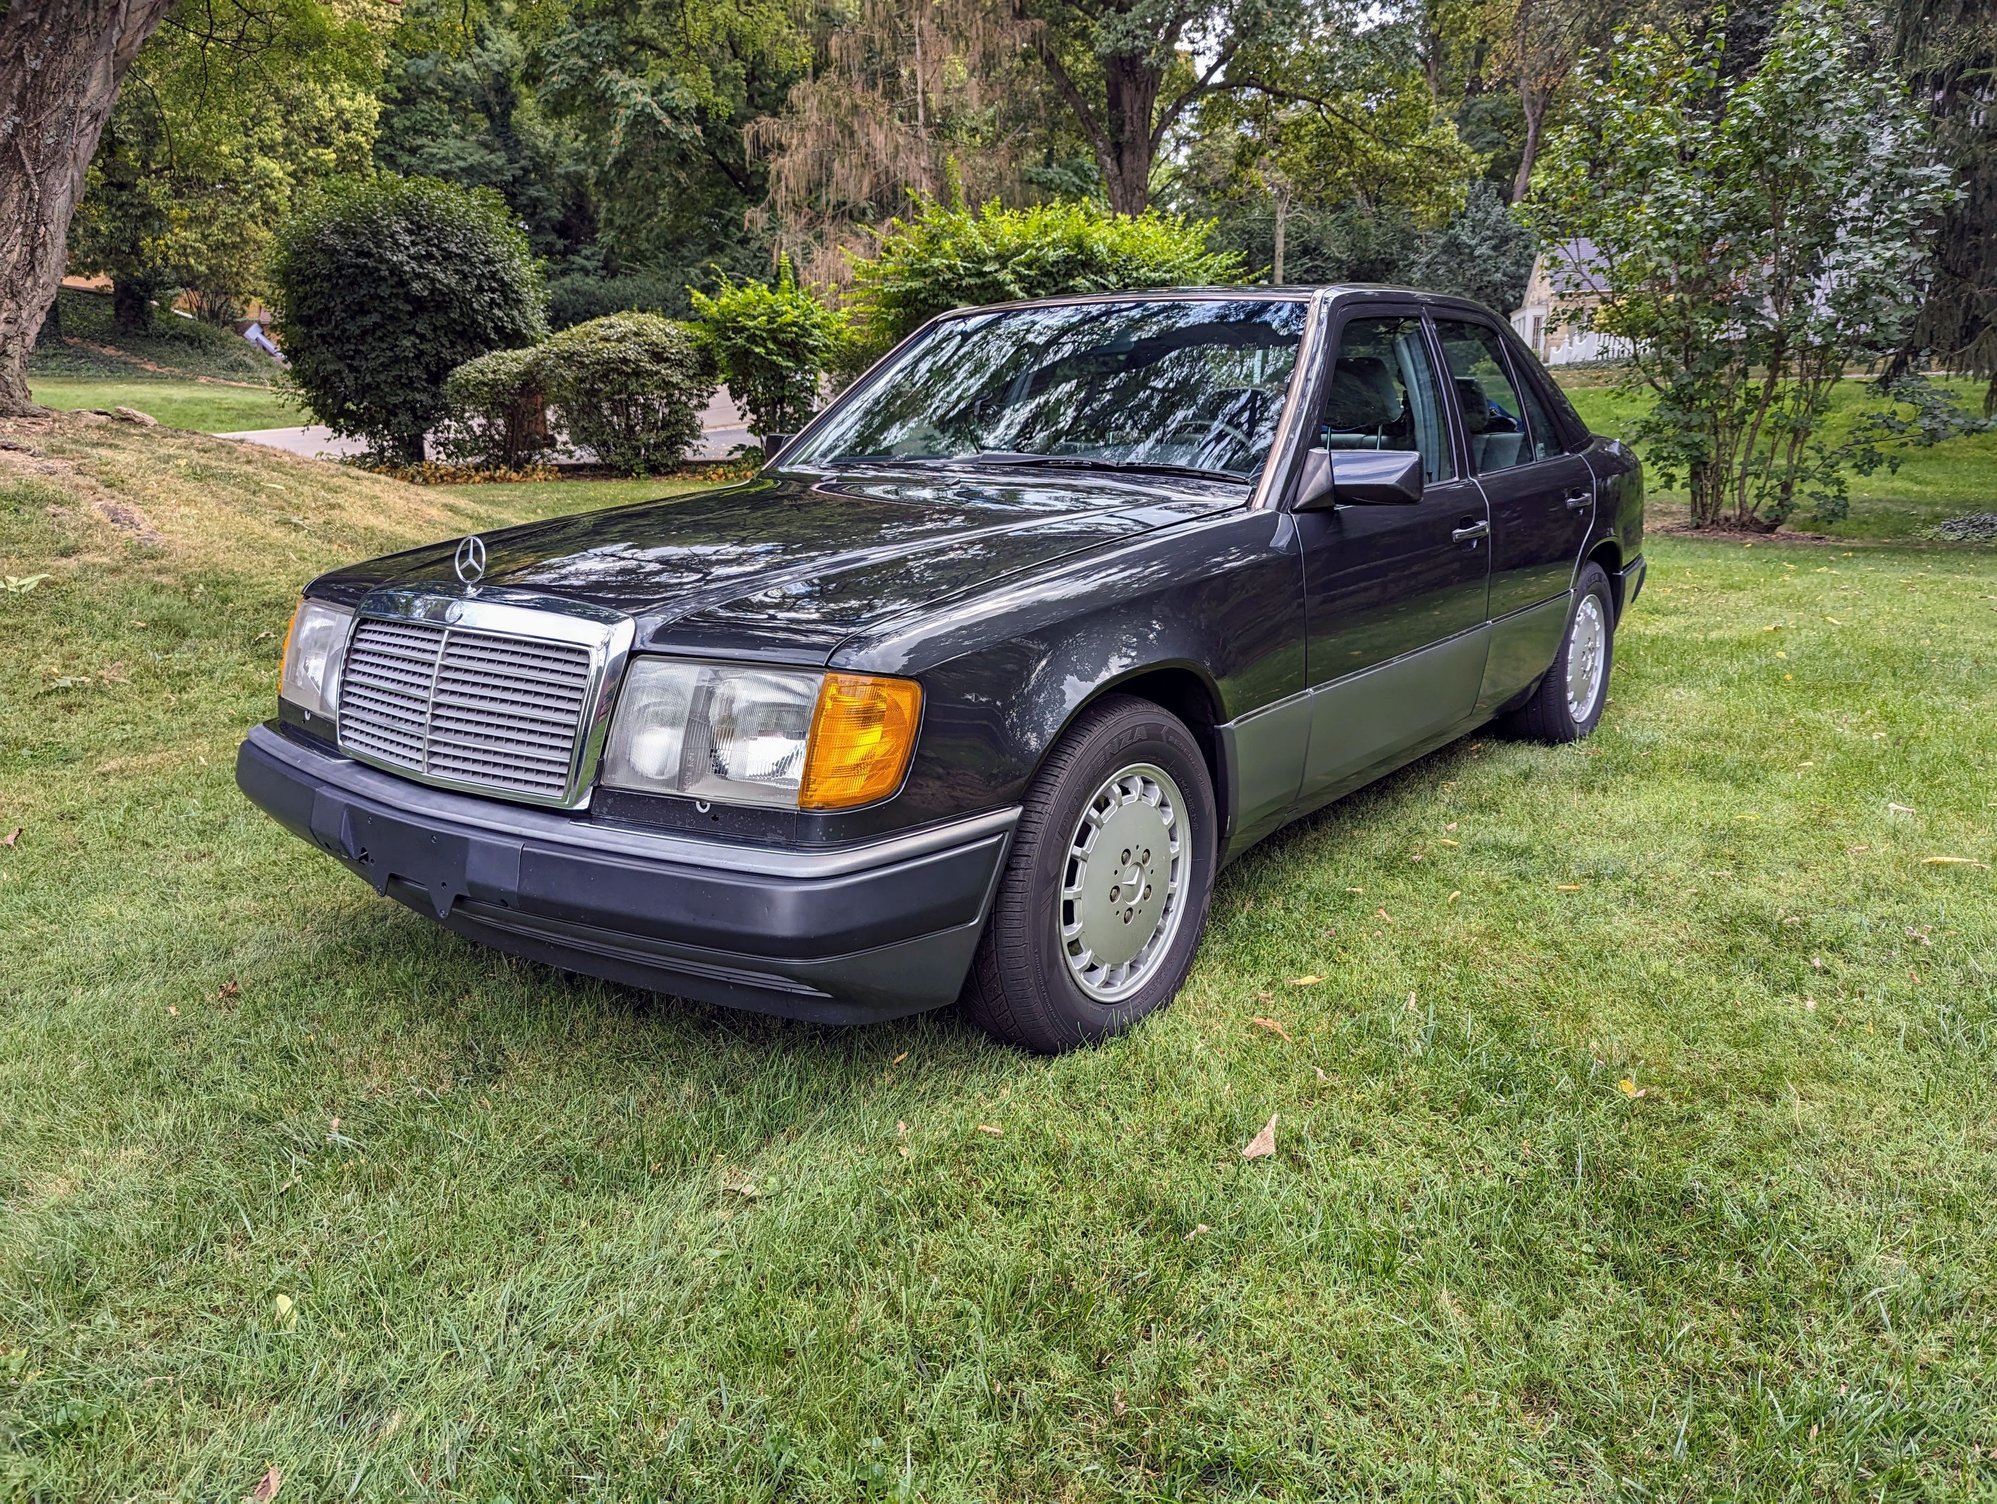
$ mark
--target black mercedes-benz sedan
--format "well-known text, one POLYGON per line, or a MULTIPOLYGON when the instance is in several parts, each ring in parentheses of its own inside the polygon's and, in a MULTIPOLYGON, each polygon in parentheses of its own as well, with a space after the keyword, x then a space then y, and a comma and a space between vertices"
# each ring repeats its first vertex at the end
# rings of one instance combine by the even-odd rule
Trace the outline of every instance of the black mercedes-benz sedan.
POLYGON ((1643 583, 1641 471, 1628 449, 1592 435, 1504 321, 1469 302, 1399 289, 1339 288, 1112 294, 949 312, 904 341, 743 484, 450 541, 328 573, 306 589, 286 645, 278 713, 242 745, 237 780, 252 801, 386 893, 471 938, 523 956, 645 988, 829 1022, 866 1022, 963 1000, 999 1038, 1049 1052, 1111 1037, 1170 1000, 1191 967, 1219 867, 1272 830, 1487 722, 1551 743, 1587 736, 1603 713, 1616 625, 1643 583))

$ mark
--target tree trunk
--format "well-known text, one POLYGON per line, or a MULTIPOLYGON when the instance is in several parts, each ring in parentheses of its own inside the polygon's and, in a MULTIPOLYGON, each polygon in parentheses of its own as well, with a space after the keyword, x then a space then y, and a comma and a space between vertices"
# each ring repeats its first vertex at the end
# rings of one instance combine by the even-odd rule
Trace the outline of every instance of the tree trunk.
POLYGON ((1149 181, 1153 160, 1152 128, 1162 72, 1147 59, 1138 57, 1116 57, 1105 61, 1104 77, 1108 140, 1098 148, 1112 210, 1131 215, 1141 215, 1149 205, 1149 181))
POLYGON ((1287 187, 1279 187, 1273 195, 1274 222, 1273 253, 1271 284, 1277 287, 1284 286, 1286 241, 1286 225, 1289 196, 1287 187))
POLYGON ((13 0, 0 14, 0 415, 34 411, 26 380, 27 357, 63 275, 69 223, 84 185, 86 172, 126 71, 138 49, 170 7, 173 0, 13 0))
POLYGON ((1529 92, 1522 97, 1525 120, 1525 134, 1520 162, 1511 191, 1511 203, 1521 203, 1529 190, 1531 176, 1541 138, 1545 116, 1550 102, 1550 94, 1537 94, 1529 92))
POLYGON ((113 325, 119 333, 128 334, 141 333, 150 328, 152 320, 152 289, 149 284, 113 278, 113 325))

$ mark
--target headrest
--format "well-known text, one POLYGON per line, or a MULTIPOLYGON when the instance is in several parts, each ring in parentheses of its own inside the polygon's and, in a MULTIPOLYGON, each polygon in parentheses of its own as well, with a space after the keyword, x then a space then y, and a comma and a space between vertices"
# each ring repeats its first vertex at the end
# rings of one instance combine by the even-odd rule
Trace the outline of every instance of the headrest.
POLYGON ((1324 423, 1335 432, 1364 432, 1388 427, 1398 422, 1404 412, 1400 392, 1385 360, 1376 356, 1344 356, 1337 361, 1326 402, 1324 423))
POLYGON ((1494 418, 1487 393, 1473 377, 1455 377, 1453 383, 1467 432, 1473 435, 1489 432, 1493 426, 1494 418))

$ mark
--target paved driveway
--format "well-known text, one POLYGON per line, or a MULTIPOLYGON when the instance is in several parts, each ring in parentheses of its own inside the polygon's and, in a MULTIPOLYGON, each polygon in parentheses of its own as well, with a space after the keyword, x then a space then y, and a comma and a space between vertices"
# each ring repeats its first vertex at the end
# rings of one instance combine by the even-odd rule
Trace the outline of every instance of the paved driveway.
MULTIPOLYGON (((225 433, 217 436, 261 445, 304 457, 336 459, 358 455, 366 447, 358 440, 337 438, 324 426, 312 425, 225 433)), ((724 459, 737 447, 752 442, 742 414, 723 387, 702 411, 702 438, 689 457, 696 459, 724 459)))

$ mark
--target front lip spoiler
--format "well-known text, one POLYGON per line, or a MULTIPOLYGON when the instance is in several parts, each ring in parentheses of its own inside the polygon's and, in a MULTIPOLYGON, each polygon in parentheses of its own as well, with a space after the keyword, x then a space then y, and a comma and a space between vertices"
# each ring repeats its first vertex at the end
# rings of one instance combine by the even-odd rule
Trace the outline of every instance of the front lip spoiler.
POLYGON ((237 780, 246 795, 286 828, 338 860, 381 892, 470 938, 536 960, 629 985, 821 1022, 862 1023, 940 1006, 955 1000, 979 939, 1019 811, 1013 807, 860 845, 820 850, 766 848, 597 824, 555 813, 441 790, 395 777, 263 727, 254 728, 238 753, 237 780))

